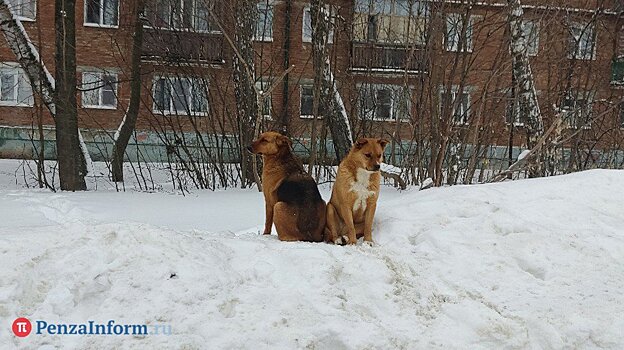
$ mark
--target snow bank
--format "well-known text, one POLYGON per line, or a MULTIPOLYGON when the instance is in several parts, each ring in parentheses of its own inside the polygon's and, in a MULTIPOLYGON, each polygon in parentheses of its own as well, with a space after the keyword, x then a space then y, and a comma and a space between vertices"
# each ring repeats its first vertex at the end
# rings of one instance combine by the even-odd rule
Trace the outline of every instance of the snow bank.
POLYGON ((592 171, 561 177, 494 184, 399 192, 385 187, 381 194, 374 230, 375 246, 340 247, 323 244, 279 242, 275 236, 262 236, 263 204, 260 193, 248 191, 202 192, 185 197, 163 194, 127 193, 54 193, 24 190, 2 190, 0 197, 0 345, 29 348, 169 348, 364 349, 424 348, 487 349, 516 348, 624 348, 624 268, 624 197, 613 193, 624 193, 624 171, 592 171), (76 323, 89 321, 172 325, 172 335, 126 336, 43 336, 13 337, 9 326, 17 316, 56 322, 76 323))

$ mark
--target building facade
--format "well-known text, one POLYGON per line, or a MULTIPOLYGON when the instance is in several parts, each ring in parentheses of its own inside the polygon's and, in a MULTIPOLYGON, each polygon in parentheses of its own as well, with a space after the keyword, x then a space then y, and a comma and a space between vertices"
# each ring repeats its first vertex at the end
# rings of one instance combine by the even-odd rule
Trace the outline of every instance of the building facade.
MULTIPOLYGON (((445 157, 467 159, 475 155, 488 159, 513 157, 526 142, 524 112, 518 105, 511 69, 506 0, 329 0, 325 8, 330 20, 328 61, 356 136, 378 136, 393 140, 391 156, 394 163, 412 161, 416 167, 427 168, 440 151, 445 157)), ((236 32, 235 1, 195 0, 148 0, 141 20, 144 24, 141 109, 128 157, 160 162, 180 154, 178 148, 213 150, 200 156, 209 160, 235 160, 239 149, 235 135, 242 116, 238 116, 233 78, 236 32)), ((613 163, 624 148, 624 111, 622 107, 624 67, 620 60, 624 54, 621 3, 614 0, 522 0, 525 35, 542 114, 547 127, 561 114, 565 121, 561 136, 561 150, 590 162, 597 162, 595 151, 614 151, 613 163)), ((279 129, 300 140, 298 150, 307 153, 312 129, 318 129, 321 141, 327 140, 322 113, 314 118, 312 23, 309 2, 294 0, 262 0, 256 4, 254 36, 255 62, 248 64, 258 91, 271 91, 260 101, 262 129, 279 129)), ((130 95, 130 62, 136 1, 102 0, 78 0, 76 14, 79 124, 94 159, 109 158, 112 139, 126 112, 130 95)), ((38 147, 44 146, 47 157, 54 157, 53 120, 39 101, 5 41, 0 44, 0 157, 33 157, 38 147)), ((54 71, 54 2, 50 0, 9 0, 14 15, 20 19, 47 69, 54 71)))

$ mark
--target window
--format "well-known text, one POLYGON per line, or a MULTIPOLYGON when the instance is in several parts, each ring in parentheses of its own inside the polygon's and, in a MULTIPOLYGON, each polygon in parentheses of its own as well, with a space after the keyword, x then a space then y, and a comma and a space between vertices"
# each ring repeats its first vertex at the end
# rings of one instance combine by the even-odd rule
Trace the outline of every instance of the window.
POLYGON ((33 106, 33 96, 31 86, 23 70, 19 67, 17 63, 11 64, 3 63, 0 67, 0 105, 5 106, 33 106))
POLYGON ((273 6, 267 3, 260 3, 257 5, 258 15, 254 39, 260 41, 273 41, 273 6))
POLYGON ((539 23, 532 21, 522 21, 522 27, 527 44, 527 52, 529 56, 535 56, 538 54, 539 46, 539 23))
POLYGON ((9 7, 12 13, 16 16, 21 19, 32 20, 36 20, 36 0, 9 0, 6 2, 9 7))
POLYGON ((403 120, 409 120, 410 114, 410 100, 411 90, 397 85, 369 85, 360 87, 359 101, 360 109, 360 118, 365 119, 381 121, 403 120))
POLYGON ((472 40, 473 34, 473 19, 471 16, 466 20, 465 16, 460 14, 448 14, 446 18, 446 50, 454 52, 471 52, 473 44, 472 40), (467 28, 463 29, 465 24, 467 24, 467 28))
POLYGON ((300 118, 314 118, 313 104, 314 100, 313 91, 313 85, 300 85, 300 118))
POLYGON ((94 25, 108 27, 118 27, 119 7, 119 0, 85 0, 85 24, 90 25, 94 25))
POLYGON ((457 125, 465 125, 469 123, 470 101, 470 97, 469 88, 464 88, 464 91, 459 91, 459 87, 455 85, 451 87, 450 92, 444 89, 441 89, 440 106, 440 110, 444 112, 444 106, 449 106, 453 109, 451 111, 452 113, 453 123, 457 125))
MULTIPOLYGON (((302 37, 302 41, 308 43, 312 42, 312 32, 311 9, 309 5, 304 8, 303 16, 302 37)), ((329 32, 327 40, 328 43, 333 43, 334 29, 333 30, 334 22, 334 15, 332 12, 332 8, 326 5, 325 13, 329 16, 330 24, 329 32)))
POLYGON ((410 0, 356 0, 354 19, 354 37, 355 41, 364 42, 374 42, 409 45, 424 45, 425 41, 426 24, 429 14, 429 8, 426 1, 410 0))
POLYGON ((117 88, 117 75, 100 72, 82 72, 82 84, 81 88, 82 92, 82 106, 87 108, 115 109, 117 104, 116 92, 117 88))
POLYGON ((153 0, 146 8, 146 16, 149 22, 149 26, 156 28, 167 29, 190 30, 198 32, 220 32, 219 28, 210 20, 209 4, 211 0, 153 0))
POLYGON ((594 26, 590 24, 576 23, 572 23, 569 28, 570 32, 570 51, 568 57, 572 59, 591 60, 595 59, 596 37, 594 26))
POLYGON ((525 122, 528 118, 528 111, 525 106, 521 106, 519 96, 514 97, 511 92, 506 95, 507 104, 506 102, 506 113, 505 120, 507 124, 512 124, 512 122, 514 126, 524 126, 525 122))
MULTIPOLYGON (((264 119, 272 120, 272 111, 271 94, 267 94, 269 95, 264 96, 260 102, 262 104, 258 107, 261 109, 261 114, 264 119)), ((256 88, 261 92, 266 91, 269 87, 269 82, 265 80, 261 80, 256 82, 256 88)))
POLYGON ((182 77, 164 76, 155 78, 153 89, 154 110, 163 114, 176 115, 180 115, 184 114, 191 115, 207 115, 208 109, 207 87, 204 81, 198 78, 182 77))
POLYGON ((593 101, 593 93, 578 92, 576 93, 568 93, 562 101, 561 110, 563 114, 563 119, 567 127, 572 128, 577 128, 590 129, 591 125, 593 101))

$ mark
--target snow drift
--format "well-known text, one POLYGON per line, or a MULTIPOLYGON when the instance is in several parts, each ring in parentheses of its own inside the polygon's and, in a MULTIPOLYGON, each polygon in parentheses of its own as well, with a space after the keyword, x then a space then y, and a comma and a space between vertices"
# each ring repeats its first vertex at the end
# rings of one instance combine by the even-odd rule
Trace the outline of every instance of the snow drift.
POLYGON ((28 190, 4 190, 0 192, 0 345, 36 349, 71 348, 163 348, 186 349, 222 348, 311 349, 425 349, 624 348, 624 268, 624 171, 595 171, 558 177, 498 184, 465 186, 399 193, 387 187, 382 191, 374 228, 375 247, 279 242, 276 238, 259 235, 263 221, 262 195, 253 191, 204 192, 185 197, 162 194, 128 193, 52 193, 28 190), (124 336, 47 336, 32 334, 25 338, 14 337, 9 328, 16 317, 69 323, 102 322, 166 324, 172 327, 172 335, 124 336))

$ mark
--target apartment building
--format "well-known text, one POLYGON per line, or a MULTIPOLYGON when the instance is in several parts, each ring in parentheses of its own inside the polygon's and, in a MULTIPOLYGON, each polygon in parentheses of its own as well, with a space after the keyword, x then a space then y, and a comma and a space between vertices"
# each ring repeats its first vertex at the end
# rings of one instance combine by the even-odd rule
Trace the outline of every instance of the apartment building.
MULTIPOLYGON (((462 144, 523 146, 525 114, 518 106, 511 70, 506 1, 462 0, 328 0, 326 9, 331 21, 328 60, 356 136, 365 135, 391 137, 400 144, 421 143, 432 144, 443 137, 462 144)), ((173 146, 186 142, 202 142, 202 135, 220 135, 222 140, 208 136, 211 147, 229 147, 229 156, 236 154, 235 132, 238 121, 232 71, 236 52, 234 2, 207 0, 149 0, 141 20, 144 24, 141 108, 134 143, 141 146, 155 160, 165 158, 173 146)), ((624 94, 623 34, 620 2, 612 0, 527 0, 523 2, 525 35, 542 114, 547 125, 561 113, 564 117, 569 142, 585 143, 597 149, 623 149, 624 110, 619 106, 624 94)), ((130 94, 130 61, 136 1, 102 0, 78 0, 76 14, 79 125, 95 159, 105 159, 110 152, 111 137, 124 117, 130 94)), ((309 2, 292 0, 262 0, 256 4, 254 45, 256 53, 253 72, 259 92, 273 89, 261 102, 263 128, 285 130, 304 141, 312 129, 323 124, 323 115, 313 121, 312 21, 309 2)), ((47 155, 53 158, 53 121, 41 104, 4 40, 0 45, 0 157, 32 157, 39 124, 45 132, 47 155)), ((13 13, 21 20, 47 69, 54 72, 54 2, 50 0, 9 0, 13 13)))

